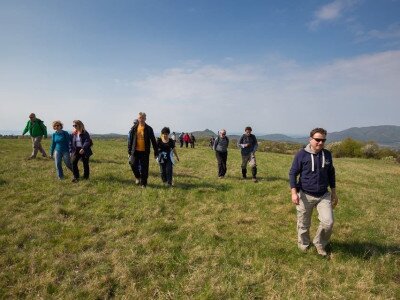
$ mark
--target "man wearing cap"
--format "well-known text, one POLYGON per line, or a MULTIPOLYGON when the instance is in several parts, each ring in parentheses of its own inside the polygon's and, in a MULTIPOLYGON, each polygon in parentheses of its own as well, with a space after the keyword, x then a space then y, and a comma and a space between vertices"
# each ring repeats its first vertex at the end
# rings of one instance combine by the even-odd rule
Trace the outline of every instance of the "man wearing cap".
POLYGON ((333 209, 338 204, 338 199, 336 193, 335 174, 335 170, 332 159, 332 155, 329 151, 324 149, 324 144, 326 140, 327 131, 322 128, 314 128, 310 133, 309 144, 295 155, 289 174, 290 185, 291 189, 291 200, 296 205, 297 217, 298 248, 304 252, 308 250, 311 245, 309 229, 311 225, 311 219, 313 208, 316 207, 318 212, 318 217, 320 221, 313 243, 319 255, 324 256, 328 255, 326 248, 329 243, 332 232, 334 220, 333 209), (327 190, 330 186, 330 192, 327 190))
POLYGON ((25 129, 23 131, 22 136, 29 132, 30 135, 32 140, 32 146, 33 150, 31 155, 28 159, 32 159, 36 158, 38 151, 40 151, 43 157, 47 157, 46 153, 41 144, 42 137, 47 138, 47 129, 42 120, 36 118, 35 114, 31 113, 29 116, 29 120, 26 125, 25 129))
POLYGON ((154 152, 154 157, 157 158, 158 154, 157 145, 153 129, 146 122, 146 114, 143 112, 139 112, 137 120, 139 122, 133 126, 129 132, 128 145, 128 153, 130 157, 129 162, 131 166, 132 171, 135 177, 135 182, 138 186, 140 184, 142 188, 145 188, 147 185, 149 166, 150 144, 152 144, 154 152))

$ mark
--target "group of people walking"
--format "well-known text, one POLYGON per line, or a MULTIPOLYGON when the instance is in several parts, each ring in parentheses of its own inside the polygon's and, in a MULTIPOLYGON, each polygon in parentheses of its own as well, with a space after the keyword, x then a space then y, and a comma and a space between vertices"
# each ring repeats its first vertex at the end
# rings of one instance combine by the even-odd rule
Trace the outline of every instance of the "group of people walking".
MULTIPOLYGON (((63 123, 58 120, 52 123, 54 131, 50 148, 50 158, 54 158, 57 175, 60 180, 64 180, 64 175, 62 165, 63 160, 66 166, 73 174, 73 182, 75 183, 79 181, 80 177, 78 166, 78 162, 82 159, 84 171, 83 174, 83 179, 88 179, 90 173, 89 162, 89 158, 92 154, 91 148, 93 144, 92 140, 83 123, 79 120, 73 120, 73 130, 71 134, 64 130, 63 129, 63 123)), ((38 119, 34 113, 30 113, 28 121, 22 135, 25 135, 28 131, 31 136, 33 151, 29 159, 35 159, 39 151, 40 151, 43 157, 47 157, 47 155, 41 144, 42 138, 47 138, 47 129, 42 120, 38 119)))
MULTIPOLYGON (((308 250, 312 244, 316 247, 318 255, 328 256, 328 247, 334 224, 333 209, 337 204, 335 169, 333 165, 332 154, 324 148, 327 134, 326 130, 322 128, 311 129, 308 145, 296 154, 289 172, 289 177, 291 192, 291 201, 296 205, 297 217, 298 248, 304 252, 308 250), (311 243, 310 236, 311 217, 313 208, 317 209, 320 222, 316 235, 311 243)), ((156 139, 152 127, 146 123, 146 116, 145 112, 140 112, 129 132, 128 139, 128 152, 129 162, 135 179, 135 183, 145 189, 147 185, 149 170, 149 157, 152 146, 155 159, 159 162, 161 179, 165 185, 172 186, 173 178, 173 166, 179 159, 175 146, 176 138, 175 132, 170 137, 170 128, 164 127, 161 131, 161 136, 156 139)), ((61 121, 54 121, 52 125, 54 130, 50 151, 50 157, 54 158, 58 177, 63 180, 62 160, 72 172, 74 177, 72 181, 77 183, 80 178, 78 166, 78 161, 82 160, 84 168, 83 178, 88 179, 90 174, 89 163, 89 158, 92 154, 91 148, 93 143, 81 120, 76 120, 72 122, 74 129, 71 134, 64 130, 61 121)), ((250 164, 253 183, 257 181, 257 168, 255 152, 257 151, 258 143, 256 138, 252 133, 252 127, 246 127, 245 132, 239 140, 237 145, 241 150, 242 163, 241 164, 242 178, 247 179, 247 165, 250 164)), ((47 156, 41 144, 42 137, 47 137, 46 125, 32 113, 22 135, 30 132, 33 150, 30 159, 35 158, 40 150, 43 157, 47 156)), ((225 129, 221 129, 212 144, 218 163, 218 177, 223 179, 226 174, 229 140, 225 129)))
MULTIPOLYGON (((252 133, 252 127, 246 127, 245 132, 238 141, 237 145, 241 149, 241 153, 242 161, 241 166, 242 178, 245 179, 247 178, 247 165, 249 164, 251 168, 252 178, 253 182, 258 182, 257 177, 257 167, 255 153, 258 147, 258 142, 256 137, 252 133)), ((229 139, 226 134, 226 130, 222 129, 218 132, 218 136, 213 140, 213 148, 215 151, 218 164, 218 177, 223 179, 227 171, 227 159, 228 153, 229 139)))
POLYGON ((193 133, 185 133, 183 132, 178 135, 178 139, 180 143, 180 148, 181 148, 185 145, 187 149, 189 144, 190 146, 190 148, 195 148, 195 144, 196 140, 195 135, 194 137, 193 133))
POLYGON ((139 112, 137 120, 134 124, 129 132, 128 139, 128 149, 129 163, 135 178, 135 183, 145 189, 147 185, 149 166, 149 160, 151 145, 153 148, 154 156, 160 167, 160 173, 163 183, 169 186, 172 186, 173 174, 173 166, 175 162, 174 156, 179 162, 179 158, 175 148, 175 143, 173 139, 169 137, 170 133, 170 129, 168 127, 164 127, 161 131, 161 137, 156 140, 153 129, 146 122, 146 114, 143 112, 139 112))

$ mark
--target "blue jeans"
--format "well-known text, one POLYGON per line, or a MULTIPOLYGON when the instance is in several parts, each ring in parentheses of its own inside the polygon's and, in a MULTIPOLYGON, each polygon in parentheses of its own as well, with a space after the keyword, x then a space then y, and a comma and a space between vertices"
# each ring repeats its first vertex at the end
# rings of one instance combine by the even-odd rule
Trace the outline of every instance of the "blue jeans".
POLYGON ((167 159, 163 164, 159 164, 160 166, 160 172, 161 178, 163 182, 169 184, 167 185, 172 185, 173 169, 173 165, 170 159, 167 159))
POLYGON ((64 160, 64 162, 67 168, 72 171, 72 166, 69 152, 61 152, 55 151, 54 154, 55 164, 57 172, 57 174, 60 179, 64 178, 63 170, 62 165, 62 160, 64 160))

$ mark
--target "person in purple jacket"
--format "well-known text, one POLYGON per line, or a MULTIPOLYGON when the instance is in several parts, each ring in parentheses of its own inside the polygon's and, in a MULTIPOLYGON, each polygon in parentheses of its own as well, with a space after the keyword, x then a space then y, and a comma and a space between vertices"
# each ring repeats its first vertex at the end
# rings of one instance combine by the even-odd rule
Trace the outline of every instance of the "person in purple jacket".
POLYGON ((295 155, 289 174, 290 185, 291 189, 291 200, 296 205, 297 217, 298 248, 304 252, 308 250, 311 244, 309 231, 311 224, 311 219, 313 208, 317 208, 320 223, 313 242, 319 255, 323 256, 327 256, 326 246, 328 245, 332 232, 334 222, 333 209, 338 204, 338 198, 336 194, 335 171, 332 159, 332 155, 329 151, 324 149, 327 133, 326 129, 320 128, 314 128, 310 133, 309 144, 295 155), (327 190, 330 186, 330 192, 327 190))
POLYGON ((72 134, 70 150, 71 151, 72 165, 74 179, 71 181, 75 183, 79 181, 79 175, 78 162, 82 159, 84 170, 83 179, 89 179, 90 170, 89 167, 89 157, 93 154, 91 149, 92 141, 89 134, 85 129, 84 124, 79 120, 74 120, 73 123, 74 130, 72 134))

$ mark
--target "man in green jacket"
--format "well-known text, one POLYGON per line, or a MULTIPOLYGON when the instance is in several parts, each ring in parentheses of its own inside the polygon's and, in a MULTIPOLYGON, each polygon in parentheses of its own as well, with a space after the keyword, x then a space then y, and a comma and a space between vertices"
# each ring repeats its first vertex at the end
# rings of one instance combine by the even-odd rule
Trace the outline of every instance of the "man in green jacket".
POLYGON ((35 159, 39 150, 41 152, 43 157, 47 157, 46 153, 41 144, 42 137, 47 138, 47 129, 46 127, 40 119, 37 119, 34 113, 29 114, 29 120, 27 123, 22 135, 24 135, 29 131, 30 135, 32 139, 32 143, 33 151, 29 159, 35 159))

